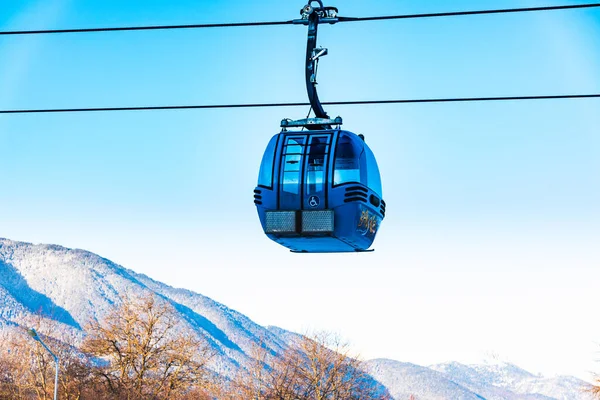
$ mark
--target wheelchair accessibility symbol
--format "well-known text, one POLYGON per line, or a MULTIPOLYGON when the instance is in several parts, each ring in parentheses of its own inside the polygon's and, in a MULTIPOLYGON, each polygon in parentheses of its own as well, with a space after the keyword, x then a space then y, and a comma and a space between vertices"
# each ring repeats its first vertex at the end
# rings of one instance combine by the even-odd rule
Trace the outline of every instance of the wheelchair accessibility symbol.
POLYGON ((308 201, 309 206, 313 208, 318 207, 320 202, 319 197, 317 196, 311 196, 308 201))

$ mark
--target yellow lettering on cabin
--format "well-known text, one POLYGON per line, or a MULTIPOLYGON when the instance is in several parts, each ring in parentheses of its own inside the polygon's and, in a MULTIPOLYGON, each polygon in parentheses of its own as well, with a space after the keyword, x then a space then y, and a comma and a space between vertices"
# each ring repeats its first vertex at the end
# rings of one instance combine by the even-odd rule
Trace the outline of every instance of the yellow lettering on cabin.
POLYGON ((358 227, 362 227, 363 225, 366 229, 367 228, 369 227, 369 214, 368 210, 365 210, 361 212, 361 216, 359 222, 358 227))
POLYGON ((372 234, 375 234, 377 229, 377 220, 376 216, 373 216, 369 221, 369 229, 372 234))

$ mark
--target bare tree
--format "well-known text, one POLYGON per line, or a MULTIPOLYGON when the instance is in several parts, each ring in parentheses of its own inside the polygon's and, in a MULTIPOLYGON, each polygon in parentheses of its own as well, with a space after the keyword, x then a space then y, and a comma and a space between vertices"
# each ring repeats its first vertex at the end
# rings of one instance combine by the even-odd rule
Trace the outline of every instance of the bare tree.
POLYGON ((239 367, 232 379, 221 377, 221 381, 216 386, 216 391, 212 392, 213 396, 221 400, 234 400, 241 399, 264 400, 271 399, 273 390, 272 380, 272 376, 275 353, 270 350, 265 344, 265 342, 262 338, 255 342, 248 355, 249 362, 244 366, 239 367))
POLYGON ((282 359, 284 365, 275 369, 282 374, 284 379, 279 379, 286 392, 292 391, 298 399, 312 400, 341 399, 347 400, 372 399, 383 399, 390 398, 386 390, 364 371, 362 362, 356 357, 351 355, 349 346, 341 341, 339 337, 326 332, 319 332, 307 337, 303 337, 285 353, 282 359), (292 386, 286 381, 290 375, 294 377, 292 386))
MULTIPOLYGON (((8 349, 3 346, 0 346, 0 400, 8 400, 16 397, 15 395, 17 392, 17 387, 14 380, 15 377, 13 372, 14 370, 8 349)), ((7 343, 4 340, 3 343, 7 343)))
MULTIPOLYGON (((37 342, 28 335, 25 327, 8 330, 0 346, 0 363, 4 368, 0 367, 0 399, 6 398, 15 399, 52 399, 54 390, 55 362, 53 357, 37 342)), ((59 398, 66 400, 76 400, 81 399, 89 380, 90 364, 88 359, 71 344, 69 339, 62 336, 57 328, 56 323, 37 314, 31 324, 59 358, 60 373, 59 378, 59 398)))
POLYGON ((207 364, 213 354, 208 344, 185 335, 177 329, 178 321, 177 315, 171 305, 151 295, 141 299, 124 301, 120 307, 107 315, 102 322, 93 322, 87 327, 88 335, 83 344, 82 349, 91 356, 103 359, 105 364, 94 369, 95 383, 108 391, 115 399, 167 399, 188 396, 191 390, 198 390, 207 385, 208 373, 207 364))
POLYGON ((364 371, 361 361, 350 355, 348 346, 342 343, 339 338, 328 333, 320 332, 309 337, 303 336, 294 342, 279 356, 273 356, 265 346, 257 346, 252 355, 255 362, 251 363, 246 373, 235 378, 230 387, 228 399, 285 400, 385 400, 392 398, 385 388, 364 371))

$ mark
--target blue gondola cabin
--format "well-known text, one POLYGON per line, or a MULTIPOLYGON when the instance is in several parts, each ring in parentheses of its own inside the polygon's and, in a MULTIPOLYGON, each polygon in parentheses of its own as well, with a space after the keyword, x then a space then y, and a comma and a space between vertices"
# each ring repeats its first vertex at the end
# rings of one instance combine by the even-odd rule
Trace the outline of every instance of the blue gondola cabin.
POLYGON ((295 252, 343 252, 366 251, 371 246, 385 214, 385 203, 382 199, 382 186, 378 167, 374 155, 362 137, 348 131, 333 129, 302 131, 289 131, 285 129, 270 140, 261 163, 257 187, 254 191, 254 199, 264 232, 271 239, 295 252))

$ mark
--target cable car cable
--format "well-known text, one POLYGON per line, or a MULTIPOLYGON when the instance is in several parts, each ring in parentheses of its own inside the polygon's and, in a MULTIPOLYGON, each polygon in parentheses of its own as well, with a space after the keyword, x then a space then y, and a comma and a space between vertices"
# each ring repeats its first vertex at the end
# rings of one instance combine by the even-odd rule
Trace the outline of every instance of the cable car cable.
POLYGON ((558 6, 533 7, 523 8, 501 9, 467 11, 447 12, 433 13, 411 14, 404 15, 386 16, 364 17, 355 18, 351 17, 338 17, 339 22, 350 22, 373 21, 400 19, 414 19, 440 17, 466 16, 491 14, 512 13, 531 12, 548 11, 589 8, 600 7, 600 3, 591 3, 587 4, 568 5, 558 6))
MULTIPOLYGON (((247 22, 231 23, 194 24, 174 25, 131 26, 121 27, 84 28, 37 30, 28 30, 0 31, 0 36, 17 35, 51 34, 70 33, 84 33, 126 31, 159 30, 188 29, 217 28, 265 26, 290 25, 294 24, 293 20, 283 21, 247 22)), ((400 19, 412 19, 442 17, 511 13, 547 11, 591 8, 600 7, 600 3, 587 3, 585 4, 520 8, 446 12, 413 14, 367 17, 342 17, 338 16, 338 22, 357 22, 387 20, 400 19)))
MULTIPOLYGON (((286 103, 255 103, 237 104, 191 105, 153 106, 116 107, 78 108, 50 109, 28 109, 0 110, 0 114, 20 114, 43 113, 64 113, 87 112, 135 111, 177 110, 192 109, 217 109, 240 108, 262 108, 285 107, 301 107, 310 106, 310 103, 302 102, 290 102, 286 103)), ((529 96, 476 97, 446 98, 406 99, 380 100, 338 101, 321 102, 325 105, 364 105, 387 104, 430 103, 473 102, 510 101, 546 100, 561 99, 575 99, 600 98, 600 94, 551 95, 529 96)))
POLYGON ((17 35, 40 34, 76 33, 108 32, 119 31, 131 31, 154 30, 192 29, 211 28, 243 27, 256 26, 292 25, 294 21, 291 20, 287 21, 255 22, 225 23, 201 24, 175 25, 134 26, 122 27, 86 28, 64 29, 42 30, 3 31, 0 31, 0 35, 17 35))

